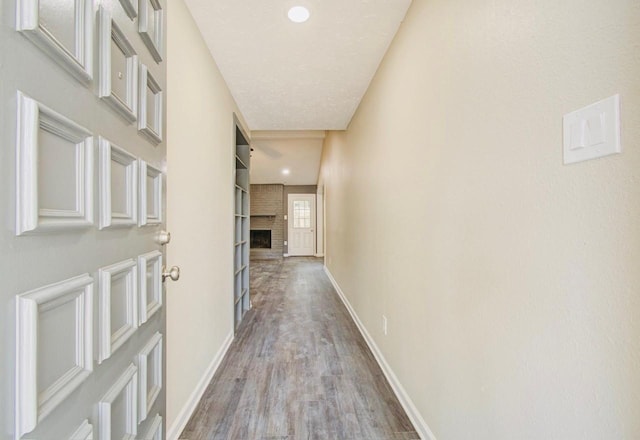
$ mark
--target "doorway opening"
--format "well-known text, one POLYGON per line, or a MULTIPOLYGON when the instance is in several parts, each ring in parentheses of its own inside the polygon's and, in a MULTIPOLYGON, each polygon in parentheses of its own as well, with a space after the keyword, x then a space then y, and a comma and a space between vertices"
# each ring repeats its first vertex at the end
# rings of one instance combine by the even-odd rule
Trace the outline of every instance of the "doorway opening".
POLYGON ((314 256, 316 252, 316 194, 288 194, 288 256, 314 256))

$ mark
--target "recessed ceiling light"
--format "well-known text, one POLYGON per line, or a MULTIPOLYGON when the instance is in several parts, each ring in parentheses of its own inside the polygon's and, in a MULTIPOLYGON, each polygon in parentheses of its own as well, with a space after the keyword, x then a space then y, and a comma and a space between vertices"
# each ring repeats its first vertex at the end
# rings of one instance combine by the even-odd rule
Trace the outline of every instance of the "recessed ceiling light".
POLYGON ((308 9, 302 6, 296 6, 289 9, 288 16, 290 20, 296 23, 302 23, 308 20, 310 16, 310 13, 308 9))
POLYGON ((282 172, 283 175, 288 175, 290 174, 290 170, 288 169, 283 169, 282 172))

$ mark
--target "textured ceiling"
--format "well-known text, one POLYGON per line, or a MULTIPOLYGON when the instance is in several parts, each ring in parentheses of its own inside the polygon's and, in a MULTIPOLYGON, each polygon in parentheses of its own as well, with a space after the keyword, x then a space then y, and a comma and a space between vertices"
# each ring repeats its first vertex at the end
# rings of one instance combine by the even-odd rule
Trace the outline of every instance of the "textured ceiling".
POLYGON ((379 64, 405 15, 412 0, 185 0, 189 7, 237 103, 251 130, 341 130, 347 127, 379 64), (311 17, 306 23, 298 24, 290 22, 286 16, 290 7, 302 4, 310 9, 311 17))
POLYGON ((253 150, 251 159, 250 180, 252 184, 313 185, 317 183, 324 137, 325 133, 321 131, 293 131, 265 132, 253 131, 251 143, 253 150), (282 169, 288 169, 291 173, 287 175, 282 174, 282 169))

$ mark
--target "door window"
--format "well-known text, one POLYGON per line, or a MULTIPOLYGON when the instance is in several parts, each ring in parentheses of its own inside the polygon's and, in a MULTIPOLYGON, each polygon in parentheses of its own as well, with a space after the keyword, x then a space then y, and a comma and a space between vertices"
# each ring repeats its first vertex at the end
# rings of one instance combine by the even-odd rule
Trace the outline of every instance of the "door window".
POLYGON ((311 210, 310 201, 306 200, 298 200, 293 202, 293 226, 295 229, 310 228, 311 226, 311 210))

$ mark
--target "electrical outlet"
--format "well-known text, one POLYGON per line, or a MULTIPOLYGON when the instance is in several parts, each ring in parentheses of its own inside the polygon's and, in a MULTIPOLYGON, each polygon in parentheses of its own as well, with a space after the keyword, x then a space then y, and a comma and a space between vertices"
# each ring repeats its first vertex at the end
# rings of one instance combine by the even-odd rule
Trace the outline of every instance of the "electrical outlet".
POLYGON ((388 332, 387 319, 385 315, 382 315, 382 329, 385 336, 389 333, 388 332))
POLYGON ((288 242, 286 241, 284 241, 284 245, 287 246, 288 244, 288 242))

